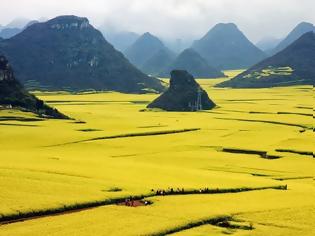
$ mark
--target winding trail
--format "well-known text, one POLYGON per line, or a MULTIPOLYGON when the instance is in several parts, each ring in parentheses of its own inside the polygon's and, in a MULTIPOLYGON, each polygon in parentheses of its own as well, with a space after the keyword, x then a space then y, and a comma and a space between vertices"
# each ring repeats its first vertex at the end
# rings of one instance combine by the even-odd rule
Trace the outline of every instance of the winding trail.
MULTIPOLYGON (((69 214, 92 209, 98 207, 109 205, 120 205, 126 200, 126 196, 117 198, 109 199, 102 200, 75 204, 65 205, 59 208, 53 208, 40 210, 36 210, 27 212, 19 212, 14 214, 6 215, 0 215, 0 228, 2 224, 3 225, 37 219, 39 218, 55 216, 69 214)), ((239 188, 217 189, 207 189, 207 191, 200 191, 199 189, 189 190, 182 192, 178 192, 166 191, 161 195, 154 192, 147 194, 132 196, 132 199, 136 201, 142 200, 146 198, 153 197, 160 197, 174 195, 179 195, 202 194, 214 194, 235 193, 264 190, 270 189, 281 190, 287 190, 287 185, 279 185, 275 186, 258 187, 254 188, 246 187, 239 188)))
POLYGON ((296 127, 307 129, 313 129, 309 127, 310 126, 300 124, 288 123, 275 121, 263 120, 244 119, 234 118, 229 118, 215 117, 215 119, 225 120, 240 121, 248 122, 261 123, 266 123, 271 124, 282 125, 296 127))

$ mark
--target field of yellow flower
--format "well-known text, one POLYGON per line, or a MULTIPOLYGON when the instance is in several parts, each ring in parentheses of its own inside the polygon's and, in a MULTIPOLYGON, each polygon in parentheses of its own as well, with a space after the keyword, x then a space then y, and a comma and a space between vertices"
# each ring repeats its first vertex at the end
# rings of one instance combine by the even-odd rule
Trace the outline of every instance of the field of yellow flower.
POLYGON ((75 120, 43 120, 29 113, 13 110, 0 110, 0 221, 0 235, 166 235, 170 234, 187 236, 208 235, 314 235, 315 209, 315 181, 313 114, 314 97, 312 88, 305 86, 263 89, 219 89, 212 86, 224 79, 197 80, 207 91, 210 98, 219 106, 213 110, 191 113, 143 111, 147 104, 159 95, 153 94, 136 95, 111 92, 75 94, 63 93, 45 93, 35 92, 39 97, 75 120), (143 198, 153 204, 139 207, 128 207, 115 204, 121 200, 132 196, 143 198), (156 190, 170 192, 172 188, 178 195, 156 196, 156 190), (272 188, 282 185, 282 189, 272 188))

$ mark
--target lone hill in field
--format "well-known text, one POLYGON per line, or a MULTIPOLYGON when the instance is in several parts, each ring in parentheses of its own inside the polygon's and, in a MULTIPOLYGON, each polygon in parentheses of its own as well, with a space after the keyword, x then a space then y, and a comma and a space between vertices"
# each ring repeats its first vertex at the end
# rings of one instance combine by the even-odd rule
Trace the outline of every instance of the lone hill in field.
POLYGON ((44 117, 63 119, 68 119, 68 117, 62 114, 56 110, 46 105, 43 101, 38 99, 33 95, 29 94, 17 80, 15 79, 13 71, 9 64, 7 60, 4 56, 0 56, 0 106, 8 106, 16 108, 20 108, 27 111, 30 111, 44 117))
POLYGON ((146 92, 147 90, 161 92, 164 88, 159 80, 149 77, 137 69, 119 52, 114 49, 104 38, 102 34, 91 25, 89 23, 88 19, 74 16, 61 16, 45 22, 32 24, 19 34, 9 39, 0 42, 0 53, 4 54, 10 61, 16 72, 17 78, 28 87, 61 90, 87 90, 91 89, 98 90, 111 90, 123 92, 138 93, 146 92))
POLYGON ((299 85, 315 85, 315 32, 310 32, 305 34, 284 50, 273 56, 259 63, 231 80, 222 83, 216 86, 221 87, 248 88, 258 88, 282 86, 299 85))
POLYGON ((197 41, 195 41, 192 47, 204 58, 208 61, 209 65, 213 66, 220 69, 236 69, 247 68, 255 64, 265 58, 265 54, 246 38, 246 37, 238 28, 235 24, 231 23, 226 24, 220 23, 213 27, 204 37, 197 41))
POLYGON ((162 50, 169 51, 169 50, 163 43, 160 39, 153 35, 147 32, 137 39, 135 43, 130 46, 124 53, 131 63, 132 63, 136 66, 141 69, 147 61, 162 50))
POLYGON ((298 24, 288 35, 285 39, 280 42, 272 51, 272 53, 273 55, 281 51, 287 47, 299 38, 304 34, 311 31, 315 31, 315 27, 313 24, 305 22, 301 22, 303 23, 298 24))
POLYGON ((214 78, 225 77, 225 76, 222 72, 215 68, 209 65, 207 61, 203 58, 193 49, 186 49, 161 73, 160 72, 160 77, 165 77, 169 76, 170 72, 173 70, 185 70, 190 72, 194 77, 201 78, 214 78))
POLYGON ((216 106, 214 102, 209 99, 208 95, 195 80, 193 76, 186 71, 180 70, 175 70, 171 72, 170 86, 168 90, 146 107, 151 108, 157 108, 168 111, 189 111, 208 110, 213 108, 216 106))

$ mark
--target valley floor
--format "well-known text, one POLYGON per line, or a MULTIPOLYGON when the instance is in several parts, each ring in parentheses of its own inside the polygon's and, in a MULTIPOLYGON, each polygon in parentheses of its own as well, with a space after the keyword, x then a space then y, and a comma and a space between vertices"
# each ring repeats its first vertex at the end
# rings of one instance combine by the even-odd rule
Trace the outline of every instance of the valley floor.
POLYGON ((65 93, 36 93, 40 98, 76 120, 42 120, 31 114, 13 110, 0 110, 0 235, 146 235, 180 235, 184 236, 219 235, 309 235, 315 235, 315 171, 314 156, 313 109, 314 100, 312 87, 302 86, 283 88, 259 89, 219 89, 212 86, 223 80, 198 80, 219 107, 213 110, 190 113, 143 111, 147 104, 158 96, 153 94, 137 95, 114 93, 69 94, 65 93), (150 202, 148 206, 130 207, 118 203, 131 196, 150 202), (166 192, 157 196, 157 191, 166 192))

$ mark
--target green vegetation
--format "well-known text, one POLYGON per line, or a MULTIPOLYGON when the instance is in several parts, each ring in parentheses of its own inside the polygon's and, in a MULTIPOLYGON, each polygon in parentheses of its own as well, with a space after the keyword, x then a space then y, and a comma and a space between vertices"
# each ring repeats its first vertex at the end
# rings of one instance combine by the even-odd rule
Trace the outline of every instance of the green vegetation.
POLYGON ((255 71, 251 73, 244 76, 244 78, 249 79, 262 79, 262 78, 276 75, 283 76, 288 76, 292 75, 293 71, 294 70, 290 67, 278 67, 274 68, 271 66, 270 66, 266 68, 261 70, 262 71, 255 71))
MULTIPOLYGON (((13 108, 31 112, 35 113, 39 116, 43 118, 70 119, 67 116, 61 113, 56 109, 52 108, 47 105, 41 100, 37 98, 33 95, 27 92, 21 84, 15 78, 13 70, 10 65, 8 61, 4 56, 0 55, 0 108, 7 108, 11 109, 13 108)), ((2 120, 19 119, 11 116, 6 116, 1 118, 2 120)), ((23 121, 34 121, 35 118, 30 119, 32 120, 20 118, 23 121)))

